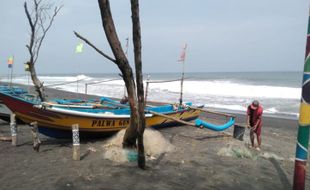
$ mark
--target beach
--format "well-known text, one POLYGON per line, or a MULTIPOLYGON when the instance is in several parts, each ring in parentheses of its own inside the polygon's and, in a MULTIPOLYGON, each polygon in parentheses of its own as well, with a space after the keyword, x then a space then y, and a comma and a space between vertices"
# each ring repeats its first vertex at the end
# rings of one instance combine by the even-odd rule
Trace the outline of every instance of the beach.
MULTIPOLYGON (((169 151, 156 156, 148 155, 147 160, 147 170, 138 169, 136 162, 117 162, 105 158, 104 154, 109 149, 106 145, 110 137, 95 139, 81 140, 81 161, 72 161, 72 140, 55 139, 40 135, 41 145, 39 152, 35 152, 32 147, 32 139, 30 126, 24 125, 18 125, 18 146, 12 146, 11 142, 5 141, 0 142, 0 179, 1 189, 138 189, 291 189, 293 181, 295 152, 296 144, 297 120, 263 116, 262 143, 261 151, 249 148, 249 133, 247 129, 243 141, 232 138, 233 129, 228 129, 223 133, 187 126, 180 126, 156 129, 173 148, 169 151)), ((55 97, 71 98, 78 96, 74 93, 51 89, 45 90, 50 98, 55 97)), ((8 122, 0 121, 0 136, 10 136, 10 130, 8 122)), ((226 119, 204 113, 201 118, 217 123, 223 123, 226 119)), ((245 114, 237 114, 237 123, 245 123, 245 114)), ((310 187, 309 165, 307 165, 306 190, 310 187)), ((144 140, 153 141, 148 138, 144 140)), ((157 146, 161 146, 159 141, 157 146)))

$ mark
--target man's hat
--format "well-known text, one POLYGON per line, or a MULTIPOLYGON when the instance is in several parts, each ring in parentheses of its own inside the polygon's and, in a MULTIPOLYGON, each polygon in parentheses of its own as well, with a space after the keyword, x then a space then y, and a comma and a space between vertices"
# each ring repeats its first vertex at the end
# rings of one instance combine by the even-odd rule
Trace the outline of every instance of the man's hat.
POLYGON ((260 103, 256 100, 254 100, 251 105, 251 109, 257 110, 256 109, 258 108, 259 104, 260 103))

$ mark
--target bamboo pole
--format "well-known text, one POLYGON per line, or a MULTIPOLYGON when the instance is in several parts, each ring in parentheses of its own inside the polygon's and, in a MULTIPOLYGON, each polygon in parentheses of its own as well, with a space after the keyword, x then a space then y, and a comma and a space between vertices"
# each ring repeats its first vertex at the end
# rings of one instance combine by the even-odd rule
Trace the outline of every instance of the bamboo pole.
POLYGON ((308 155, 309 135, 310 121, 310 56, 310 17, 310 13, 309 11, 308 26, 308 33, 307 37, 305 61, 303 79, 302 90, 302 94, 300 107, 299 122, 296 150, 295 167, 293 185, 294 190, 305 190, 305 183, 306 171, 308 155))
POLYGON ((89 84, 85 83, 85 93, 87 96, 87 89, 88 85, 89 84))
POLYGON ((73 160, 77 161, 80 160, 80 145, 79 128, 79 124, 73 124, 72 127, 72 132, 73 148, 73 160))
MULTIPOLYGON (((148 111, 151 113, 155 115, 157 115, 165 118, 170 119, 177 122, 182 123, 182 124, 194 127, 198 127, 193 123, 189 122, 175 118, 174 117, 163 114, 156 112, 152 111, 148 111)), ((221 132, 221 133, 227 135, 231 137, 232 135, 229 133, 222 131, 221 132)), ((204 127, 200 127, 201 129, 204 127)))
POLYGON ((144 107, 146 106, 147 98, 148 94, 148 90, 149 86, 150 75, 147 75, 146 85, 145 94, 144 107))
POLYGON ((236 116, 232 114, 228 114, 219 112, 212 111, 200 108, 196 108, 196 107, 189 106, 189 108, 196 110, 203 111, 201 112, 209 113, 213 114, 218 115, 229 117, 234 117, 235 119, 236 116))
POLYGON ((185 59, 186 50, 187 46, 187 44, 185 44, 183 50, 182 54, 181 55, 180 60, 182 63, 182 70, 181 83, 180 98, 179 103, 180 101, 180 106, 182 105, 183 101, 183 89, 184 75, 185 59))
MULTIPOLYGON (((12 63, 10 68, 11 70, 10 78, 10 82, 9 87, 12 88, 13 72, 13 63, 12 63)), ((14 60, 14 55, 13 57, 13 62, 14 60)))
POLYGON ((30 123, 32 136, 33 138, 33 149, 38 152, 39 152, 39 147, 40 149, 41 142, 39 138, 38 131, 38 122, 35 121, 35 122, 30 123))
POLYGON ((150 113, 154 115, 157 115, 165 118, 170 119, 177 122, 187 125, 191 126, 195 126, 195 124, 182 120, 176 118, 171 116, 167 115, 152 111, 147 111, 150 113))
POLYGON ((13 112, 10 116, 10 125, 12 140, 12 144, 13 146, 17 146, 18 141, 17 136, 17 129, 16 122, 16 118, 15 118, 16 116, 13 112))

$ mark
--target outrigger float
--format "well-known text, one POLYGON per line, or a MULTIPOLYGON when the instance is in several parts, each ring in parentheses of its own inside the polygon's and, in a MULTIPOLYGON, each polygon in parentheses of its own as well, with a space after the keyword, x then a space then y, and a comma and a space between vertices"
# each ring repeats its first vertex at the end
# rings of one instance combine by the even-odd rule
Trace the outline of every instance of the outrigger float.
MULTIPOLYGON (((4 90, 0 90, 0 99, 14 114, 15 112, 17 118, 28 124, 34 122, 38 122, 39 132, 45 135, 56 138, 71 138, 72 133, 71 129, 73 124, 79 124, 80 136, 96 136, 105 134, 111 132, 116 132, 129 126, 130 116, 130 110, 128 105, 121 104, 117 101, 102 97, 100 102, 71 100, 55 100, 47 102, 42 102, 26 93, 13 93, 10 91, 4 90)), ((215 112, 210 113, 220 114, 231 118, 228 122, 222 125, 217 125, 198 119, 201 112, 210 112, 199 107, 195 107, 190 103, 182 103, 181 106, 176 106, 171 104, 167 104, 156 106, 146 106, 145 111, 146 123, 146 127, 162 127, 182 125, 182 124, 199 127, 202 127, 217 131, 222 131, 234 125, 235 119, 233 115, 224 114, 215 112), (195 123, 189 122, 195 120, 195 123)))

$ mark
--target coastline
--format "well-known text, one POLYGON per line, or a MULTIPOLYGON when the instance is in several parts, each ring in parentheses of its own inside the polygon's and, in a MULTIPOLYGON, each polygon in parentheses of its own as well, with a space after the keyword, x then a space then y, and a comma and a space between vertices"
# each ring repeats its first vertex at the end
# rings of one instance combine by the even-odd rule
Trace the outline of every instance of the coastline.
MULTIPOLYGON (((103 158, 104 149, 103 145, 107 140, 107 138, 94 139, 81 142, 81 161, 72 161, 72 147, 71 140, 60 140, 50 138, 40 135, 42 143, 40 152, 36 153, 32 148, 32 141, 30 129, 27 125, 20 125, 18 133, 19 142, 17 147, 13 147, 10 142, 0 142, 0 171, 0 182, 5 189, 101 189, 214 189, 291 189, 293 176, 297 126, 297 120, 269 117, 264 115, 263 120, 262 139, 262 151, 258 151, 248 148, 249 142, 249 131, 245 132, 244 141, 238 141, 225 133, 232 134, 233 129, 229 129, 223 133, 214 132, 209 130, 183 126, 164 128, 158 130, 175 148, 173 152, 164 153, 152 160, 147 160, 147 170, 143 171, 137 168, 135 162, 117 163, 103 158)), ((85 97, 85 95, 47 88, 46 92, 50 98, 58 97, 67 98, 85 97)), ((0 120, 0 136, 10 136, 9 124, 0 120)), ((208 114, 202 114, 202 117, 221 124, 226 119, 208 114)), ((238 123, 245 123, 245 114, 236 114, 238 123)), ((306 186, 310 184, 309 164, 307 168, 306 186)), ((88 95, 87 98, 96 98, 97 96, 88 95)))

